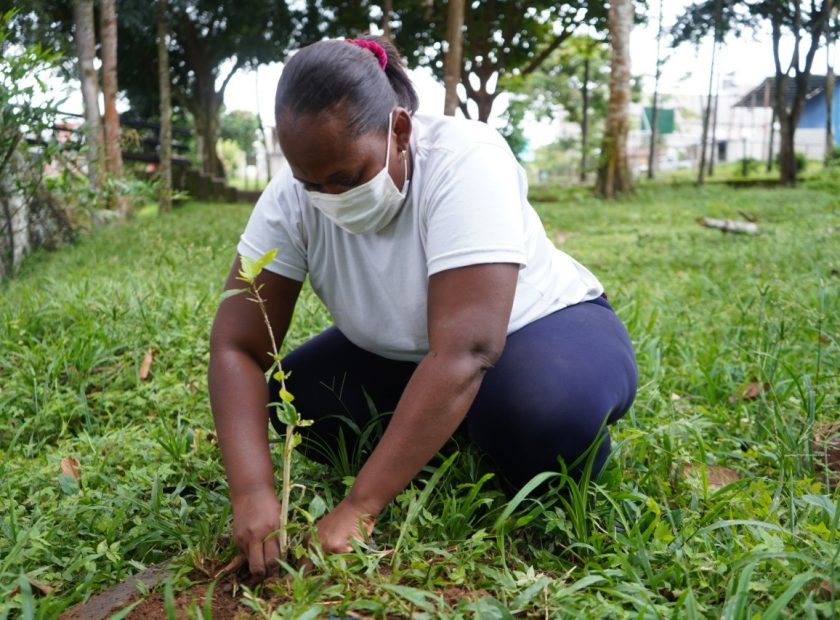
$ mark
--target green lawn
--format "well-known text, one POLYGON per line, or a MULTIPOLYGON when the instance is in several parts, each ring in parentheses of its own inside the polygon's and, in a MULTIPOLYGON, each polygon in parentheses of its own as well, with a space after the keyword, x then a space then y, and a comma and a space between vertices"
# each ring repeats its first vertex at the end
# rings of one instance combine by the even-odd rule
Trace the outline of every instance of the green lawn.
MULTIPOLYGON (((556 200, 537 204, 552 238, 599 275, 635 341, 641 374, 638 400, 629 414, 613 428, 614 454, 599 481, 511 501, 476 473, 476 457, 467 449, 402 494, 380 519, 375 536, 383 552, 316 559, 316 573, 262 590, 248 605, 282 617, 342 617, 349 612, 376 617, 687 617, 834 617, 840 566, 840 495, 813 439, 823 424, 840 420, 840 187, 830 184, 789 190, 645 187, 631 199, 603 205, 581 191, 556 191, 556 200), (753 237, 728 235, 696 225, 698 216, 738 217, 738 210, 757 216, 762 233, 753 237), (705 482, 709 465, 734 469, 740 480, 721 488, 705 482), (769 386, 755 398, 738 398, 752 381, 769 386)), ((0 616, 53 617, 66 607, 154 563, 177 557, 174 590, 185 587, 190 568, 206 559, 229 560, 230 510, 206 393, 209 326, 249 206, 191 204, 163 218, 145 218, 101 231, 73 247, 33 257, 16 279, 0 288, 0 616), (62 458, 78 458, 80 478, 62 472, 62 458), (147 380, 140 379, 140 366, 149 348, 154 358, 147 380), (47 597, 34 590, 26 576, 55 588, 47 597)), ((308 510, 316 493, 332 506, 345 492, 348 471, 327 470, 298 460, 293 477, 307 488, 295 504, 308 510)), ((298 345, 329 323, 327 314, 307 290, 285 347, 298 345)), ((306 524, 306 513, 297 511, 295 523, 306 524)))

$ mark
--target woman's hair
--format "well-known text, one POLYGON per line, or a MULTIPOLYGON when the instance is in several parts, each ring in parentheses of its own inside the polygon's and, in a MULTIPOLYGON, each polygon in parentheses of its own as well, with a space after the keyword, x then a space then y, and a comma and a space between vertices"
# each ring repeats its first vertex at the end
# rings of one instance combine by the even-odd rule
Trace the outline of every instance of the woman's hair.
POLYGON ((383 71, 375 52, 345 40, 326 40, 304 47, 291 57, 284 67, 277 87, 275 103, 275 116, 278 127, 284 115, 316 114, 333 108, 341 108, 347 113, 350 135, 357 136, 373 131, 387 131, 387 118, 394 106, 402 106, 413 114, 419 105, 418 97, 395 47, 383 37, 365 36, 359 40, 376 42, 387 52, 387 65, 383 71))

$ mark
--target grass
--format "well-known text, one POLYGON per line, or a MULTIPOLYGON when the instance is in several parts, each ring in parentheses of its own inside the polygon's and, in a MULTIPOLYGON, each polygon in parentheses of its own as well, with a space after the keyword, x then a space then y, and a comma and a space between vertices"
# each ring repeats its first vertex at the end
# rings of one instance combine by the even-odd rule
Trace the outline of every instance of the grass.
MULTIPOLYGON (((812 443, 815 426, 840 418, 840 223, 839 184, 825 181, 793 190, 645 187, 633 197, 608 205, 581 191, 556 191, 556 200, 537 205, 551 235, 600 277, 635 341, 641 376, 637 403, 613 429, 613 455, 599 480, 577 485, 556 474, 543 494, 506 498, 482 472, 475 454, 466 447, 404 491, 378 521, 377 542, 384 551, 316 558, 316 573, 256 592, 248 604, 259 616, 324 617, 329 613, 429 617, 835 618, 838 594, 840 495, 812 443), (763 234, 753 237, 727 235, 696 225, 698 216, 738 217, 738 210, 757 215, 763 234), (680 475, 689 464, 697 471, 721 465, 736 471, 740 480, 718 489, 701 475, 680 475), (754 399, 731 398, 752 381, 769 387, 754 399)), ((17 278, 0 289, 0 616, 55 617, 61 610, 153 563, 176 557, 179 569, 169 588, 185 588, 189 568, 207 558, 230 559, 230 509, 206 394, 207 335, 222 284, 250 207, 192 204, 164 217, 149 217, 102 231, 73 247, 31 258, 17 278), (155 353, 149 379, 140 379, 140 365, 149 348, 155 353), (62 473, 61 460, 78 458, 81 475, 62 473), (53 586, 50 595, 40 596, 31 579, 53 586)), ((345 474, 297 460, 294 478, 308 487, 296 497, 297 524, 338 502, 351 481, 345 474)), ((296 346, 328 325, 327 314, 307 289, 284 348, 296 346)))

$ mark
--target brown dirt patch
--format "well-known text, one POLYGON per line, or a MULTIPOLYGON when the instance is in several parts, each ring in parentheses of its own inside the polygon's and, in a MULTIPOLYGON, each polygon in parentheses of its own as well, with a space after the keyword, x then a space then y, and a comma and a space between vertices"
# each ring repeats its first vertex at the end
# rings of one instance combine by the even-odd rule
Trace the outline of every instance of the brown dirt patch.
POLYGON ((471 602, 491 595, 490 593, 482 589, 473 591, 458 587, 445 587, 436 591, 444 600, 446 604, 452 607, 456 607, 461 601, 466 600, 471 602))
MULTIPOLYGON (((213 590, 211 604, 212 618, 242 620, 259 617, 254 612, 243 604, 241 594, 234 594, 235 584, 235 578, 231 576, 223 579, 213 590)), ((180 619, 194 617, 190 612, 194 608, 203 609, 206 601, 210 583, 197 583, 176 594, 174 599, 176 615, 180 619)), ((154 592, 130 612, 127 618, 131 620, 156 620, 167 617, 164 595, 160 592, 154 592)))
POLYGON ((816 426, 814 435, 813 448, 817 462, 817 472, 824 471, 828 481, 829 486, 832 491, 840 484, 840 422, 821 424, 816 426))
POLYGON ((695 479, 702 481, 705 475, 705 480, 707 487, 711 490, 716 490, 735 482, 740 479, 739 475, 733 470, 729 468, 717 465, 704 465, 697 463, 693 463, 683 466, 680 472, 681 477, 686 480, 695 479))

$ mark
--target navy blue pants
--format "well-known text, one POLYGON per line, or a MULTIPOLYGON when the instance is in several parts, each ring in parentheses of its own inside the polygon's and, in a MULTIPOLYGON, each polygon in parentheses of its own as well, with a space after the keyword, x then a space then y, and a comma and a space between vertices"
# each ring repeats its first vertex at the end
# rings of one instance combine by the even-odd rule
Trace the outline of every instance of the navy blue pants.
MULTIPOLYGON (((621 417, 630 408, 636 393, 637 371, 633 349, 626 329, 605 299, 600 298, 559 310, 509 335, 503 353, 495 366, 488 370, 461 429, 506 480, 519 488, 540 471, 559 470, 558 458, 571 466, 596 440, 600 442, 592 474, 600 470, 609 452, 609 436, 605 426, 621 417)), ((389 360, 359 348, 333 326, 295 350, 282 361, 285 372, 293 372, 286 385, 295 396, 295 404, 304 417, 316 420, 314 425, 304 430, 304 438, 334 451, 340 441, 355 441, 356 437, 341 417, 352 419, 360 429, 372 418, 371 405, 377 412, 393 412, 417 364, 410 362, 389 360)), ((306 450, 306 440, 303 446, 308 456, 320 461, 318 450, 306 450)), ((276 383, 270 387, 273 398, 277 393, 276 383)))

